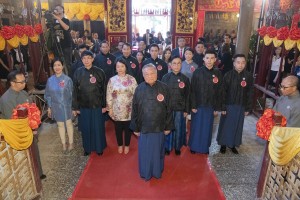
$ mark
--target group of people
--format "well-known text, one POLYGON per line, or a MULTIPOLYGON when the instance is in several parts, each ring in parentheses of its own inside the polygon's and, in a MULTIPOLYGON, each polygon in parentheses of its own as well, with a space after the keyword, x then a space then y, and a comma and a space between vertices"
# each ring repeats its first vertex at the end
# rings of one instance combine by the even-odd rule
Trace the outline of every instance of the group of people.
POLYGON ((140 176, 148 181, 152 176, 160 179, 163 168, 164 157, 174 150, 176 155, 181 155, 181 148, 185 145, 189 145, 191 153, 201 153, 208 154, 212 136, 213 117, 222 110, 221 122, 218 135, 218 142, 221 146, 221 153, 225 153, 227 147, 231 148, 233 153, 238 153, 235 147, 241 144, 242 129, 244 116, 251 110, 251 100, 253 80, 251 75, 245 69, 246 61, 244 55, 239 54, 234 57, 234 64, 235 68, 223 77, 222 73, 214 66, 217 56, 214 50, 206 50, 202 60, 203 64, 199 66, 193 61, 194 55, 194 50, 188 47, 180 48, 185 39, 181 38, 177 41, 179 47, 170 52, 172 56, 168 64, 158 57, 159 48, 157 44, 150 45, 150 57, 141 63, 131 55, 131 45, 127 43, 122 44, 122 55, 116 58, 109 53, 109 44, 103 40, 100 45, 100 53, 95 58, 93 52, 86 49, 81 52, 81 64, 76 68, 71 78, 63 74, 63 63, 59 59, 53 62, 54 75, 48 79, 45 95, 49 108, 48 113, 57 120, 64 151, 73 149, 73 129, 69 127, 72 113, 79 116, 78 128, 82 134, 84 155, 89 155, 93 150, 100 156, 107 145, 105 135, 105 112, 114 121, 116 137, 119 153, 129 154, 130 139, 132 131, 138 136, 140 176), (188 142, 186 137, 187 127, 186 116, 191 113, 191 134, 188 142), (65 138, 65 125, 69 138, 68 147, 65 138), (123 142, 123 131, 125 135, 123 142))
POLYGON ((172 43, 172 39, 171 32, 169 31, 166 32, 166 38, 163 37, 161 32, 158 32, 156 36, 155 33, 155 31, 151 31, 151 33, 150 34, 150 29, 146 29, 146 33, 142 35, 141 37, 139 33, 133 33, 132 39, 132 43, 133 45, 140 42, 140 41, 144 41, 148 46, 154 43, 158 44, 162 44, 168 46, 170 46, 172 43))
MULTIPOLYGON (((189 146, 191 153, 209 154, 209 148, 211 144, 214 117, 222 113, 218 130, 217 141, 220 146, 220 153, 225 153, 228 147, 235 154, 239 154, 237 149, 242 143, 242 136, 244 120, 244 116, 248 115, 252 107, 253 77, 246 69, 246 57, 242 54, 235 54, 235 49, 228 34, 224 34, 224 43, 217 49, 213 48, 207 49, 202 41, 197 42, 194 49, 186 46, 186 40, 182 37, 177 38, 178 47, 174 49, 161 49, 159 44, 154 43, 150 44, 151 35, 146 33, 145 40, 141 40, 137 51, 132 53, 132 44, 120 41, 118 46, 120 51, 114 54, 110 54, 110 46, 106 40, 99 42, 99 52, 92 52, 89 43, 78 45, 78 59, 69 67, 59 58, 55 58, 52 62, 53 75, 48 79, 45 91, 45 99, 48 105, 48 115, 57 122, 63 153, 74 149, 72 116, 78 116, 78 128, 82 135, 82 140, 85 157, 95 151, 100 157, 107 145, 105 131, 105 122, 109 116, 114 123, 117 145, 116 151, 120 154, 128 154, 130 150, 130 144, 132 132, 138 137, 138 149, 139 171, 141 178, 148 180, 153 177, 161 178, 164 167, 164 157, 174 151, 179 157, 183 146, 189 146), (225 60, 228 65, 220 69, 215 66, 218 59, 225 65, 225 60), (186 128, 190 118, 190 131, 186 128), (187 132, 191 133, 187 142, 187 132), (64 65, 68 68, 65 74, 64 65)), ((290 109, 299 104, 298 78, 290 76, 282 81, 281 89, 284 96, 281 104, 276 104, 275 108, 287 117, 288 125, 298 124, 300 114, 297 110, 300 106, 290 109)), ((9 79, 11 87, 0 99, 0 110, 2 118, 11 118, 12 109, 21 103, 27 101, 27 94, 23 92, 26 81, 24 75, 14 71, 9 79)), ((55 18, 62 28, 62 34, 69 29, 68 22, 61 17, 63 13, 63 7, 56 6, 57 14, 55 18)), ((65 48, 67 56, 71 57, 72 52, 65 48)))

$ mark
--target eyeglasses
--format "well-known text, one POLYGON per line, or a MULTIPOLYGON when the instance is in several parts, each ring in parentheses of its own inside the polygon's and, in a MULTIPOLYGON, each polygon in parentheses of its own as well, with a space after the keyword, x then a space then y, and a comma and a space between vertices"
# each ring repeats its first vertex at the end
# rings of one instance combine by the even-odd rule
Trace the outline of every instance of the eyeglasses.
POLYGON ((280 89, 284 90, 291 87, 295 87, 293 86, 284 86, 280 84, 279 87, 280 89))
POLYGON ((18 83, 23 84, 27 83, 27 80, 26 79, 22 81, 17 82, 19 81, 13 81, 14 83, 18 83))

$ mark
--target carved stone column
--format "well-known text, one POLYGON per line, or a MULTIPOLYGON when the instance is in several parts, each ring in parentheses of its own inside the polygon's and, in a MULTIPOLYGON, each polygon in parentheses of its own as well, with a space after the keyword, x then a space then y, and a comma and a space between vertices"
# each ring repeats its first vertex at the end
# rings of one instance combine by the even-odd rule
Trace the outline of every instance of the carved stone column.
POLYGON ((242 53, 246 55, 247 57, 249 50, 249 45, 252 27, 253 16, 254 10, 254 5, 255 1, 241 0, 240 7, 239 20, 238 27, 237 44, 236 49, 236 53, 242 53))

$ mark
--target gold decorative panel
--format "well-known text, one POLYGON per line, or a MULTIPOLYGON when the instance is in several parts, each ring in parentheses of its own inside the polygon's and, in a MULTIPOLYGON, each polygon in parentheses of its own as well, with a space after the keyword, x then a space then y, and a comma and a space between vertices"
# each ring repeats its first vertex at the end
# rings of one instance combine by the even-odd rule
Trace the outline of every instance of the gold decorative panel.
POLYGON ((108 32, 110 33, 114 33, 127 32, 127 27, 126 8, 127 10, 126 0, 107 0, 108 21, 107 25, 108 27, 108 32))
POLYGON ((6 200, 15 199, 31 199, 37 196, 37 191, 35 185, 34 178, 32 170, 32 167, 28 150, 21 151, 17 151, 11 148, 5 141, 1 141, 0 144, 0 199, 6 200))
POLYGON ((263 199, 270 200, 289 200, 300 199, 300 154, 297 154, 287 165, 281 166, 276 165, 272 162, 270 162, 268 169, 268 173, 267 173, 265 186, 263 194, 263 199))
POLYGON ((177 0, 176 11, 176 33, 192 34, 194 33, 195 21, 196 17, 195 14, 195 0, 177 0))

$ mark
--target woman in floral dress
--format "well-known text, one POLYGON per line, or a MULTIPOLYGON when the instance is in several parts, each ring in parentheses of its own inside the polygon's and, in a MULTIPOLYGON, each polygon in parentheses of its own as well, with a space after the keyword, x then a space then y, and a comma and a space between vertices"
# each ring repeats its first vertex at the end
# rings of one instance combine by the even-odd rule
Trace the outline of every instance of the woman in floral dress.
POLYGON ((128 154, 131 136, 131 132, 129 128, 131 117, 132 103, 133 95, 137 86, 137 83, 134 77, 128 74, 127 73, 126 61, 122 58, 117 61, 116 66, 117 75, 114 76, 109 80, 107 88, 107 108, 109 112, 109 116, 114 120, 115 129, 118 146, 118 153, 123 153, 123 132, 125 132, 125 143, 124 154, 128 154))

